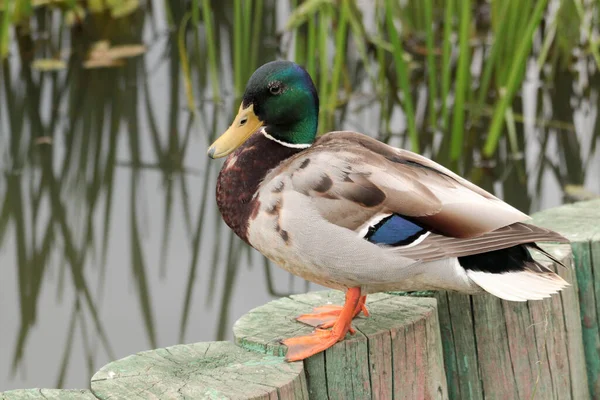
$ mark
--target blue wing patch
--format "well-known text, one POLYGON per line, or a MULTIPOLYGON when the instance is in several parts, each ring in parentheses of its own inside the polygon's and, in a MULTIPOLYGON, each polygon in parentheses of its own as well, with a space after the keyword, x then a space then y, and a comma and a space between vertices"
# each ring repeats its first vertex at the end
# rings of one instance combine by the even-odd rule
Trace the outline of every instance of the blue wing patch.
POLYGON ((426 229, 396 214, 393 214, 383 219, 375 225, 370 227, 365 237, 368 241, 377 244, 381 244, 393 246, 398 246, 410 244, 428 231, 426 229))

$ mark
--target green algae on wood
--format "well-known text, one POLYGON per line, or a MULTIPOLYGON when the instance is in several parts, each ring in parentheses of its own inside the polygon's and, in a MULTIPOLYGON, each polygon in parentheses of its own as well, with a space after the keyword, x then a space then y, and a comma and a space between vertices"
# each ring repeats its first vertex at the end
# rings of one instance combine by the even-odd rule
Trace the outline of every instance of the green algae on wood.
POLYGON ((576 203, 546 210, 534 215, 534 222, 538 225, 558 231, 570 240, 574 258, 576 281, 580 306, 579 314, 581 322, 588 381, 590 395, 594 398, 600 398, 600 328, 598 324, 598 314, 600 310, 600 250, 600 199, 576 203))
MULTIPOLYGON (((447 391, 435 300, 430 298, 397 297, 386 294, 368 295, 367 302, 371 315, 367 318, 359 317, 352 322, 356 332, 327 350, 304 361, 310 399, 362 399, 366 398, 399 399, 420 398, 447 399, 447 391)), ((280 339, 310 333, 314 328, 295 321, 295 316, 312 311, 313 307, 328 304, 343 304, 344 294, 336 291, 325 291, 292 296, 274 301, 250 311, 236 322, 233 329, 235 343, 242 347, 267 354, 284 355, 287 348, 279 343, 280 339)))
POLYGON ((50 400, 96 400, 96 398, 89 390, 69 389, 40 389, 37 388, 33 389, 19 389, 0 393, 0 400, 43 400, 41 399, 50 400))
POLYGON ((261 354, 243 349, 229 342, 207 342, 168 347, 139 353, 108 364, 94 375, 91 382, 92 391, 98 399, 120 398, 133 399, 164 398, 219 399, 276 399, 281 400, 308 399, 306 383, 302 362, 288 363, 280 357, 261 354))

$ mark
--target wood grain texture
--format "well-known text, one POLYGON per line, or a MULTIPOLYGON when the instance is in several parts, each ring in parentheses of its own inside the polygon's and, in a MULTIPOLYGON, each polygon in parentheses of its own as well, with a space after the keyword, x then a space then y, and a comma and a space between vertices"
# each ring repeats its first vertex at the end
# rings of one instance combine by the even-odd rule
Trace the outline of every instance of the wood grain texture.
MULTIPOLYGON (((534 215, 534 222, 538 225, 558 231, 570 240, 574 259, 578 297, 580 305, 579 316, 581 324, 589 389, 591 397, 600 400, 600 329, 599 325, 600 299, 600 200, 593 200, 563 206, 547 210, 534 215)), ((574 320, 574 312, 564 316, 574 320)), ((571 327, 576 321, 571 321, 571 327)))
POLYGON ((213 399, 262 399, 277 400, 308 399, 307 387, 302 363, 286 363, 283 358, 248 351, 240 348, 229 342, 206 342, 163 348, 139 353, 108 364, 95 374, 91 381, 92 392, 98 399, 162 399, 166 398, 213 399))
POLYGON ((40 400, 44 399, 49 400, 96 400, 96 398, 89 390, 69 389, 40 389, 36 388, 34 389, 22 389, 9 391, 0 393, 0 400, 40 400))
MULTIPOLYGON (((355 335, 348 334, 346 338, 331 348, 304 361, 310 399, 447 399, 447 391, 438 321, 435 300, 430 298, 399 297, 386 294, 375 294, 368 297, 367 302, 371 314, 369 318, 359 317, 354 320, 355 335)), ((233 329, 235 343, 246 349, 274 355, 285 355, 286 347, 278 343, 280 339, 311 333, 313 328, 297 322, 294 318, 300 314, 311 312, 313 307, 328 304, 342 304, 344 300, 343 293, 334 291, 325 291, 292 296, 274 301, 251 311, 236 322, 233 329)))
MULTIPOLYGON (((471 296, 442 292, 432 294, 438 301, 439 316, 449 394, 450 399, 584 399, 589 398, 585 368, 581 328, 578 316, 577 284, 573 269, 554 268, 561 276, 574 285, 549 299, 521 303, 504 301, 487 294, 471 296)), ((543 245, 542 247, 567 265, 572 265, 569 245, 543 245)), ((537 253, 535 258, 547 265, 552 263, 537 253)))

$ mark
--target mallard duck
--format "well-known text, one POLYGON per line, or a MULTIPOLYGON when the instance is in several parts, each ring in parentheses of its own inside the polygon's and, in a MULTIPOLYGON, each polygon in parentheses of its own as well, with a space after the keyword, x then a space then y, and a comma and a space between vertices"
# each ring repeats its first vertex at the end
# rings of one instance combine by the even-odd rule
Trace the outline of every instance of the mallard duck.
POLYGON ((535 241, 567 242, 559 233, 525 223, 528 216, 446 168, 419 154, 392 147, 363 134, 345 131, 331 132, 317 138, 319 99, 311 77, 303 68, 293 62, 275 61, 259 67, 249 79, 238 113, 230 127, 207 150, 211 158, 227 157, 218 176, 216 194, 218 207, 225 222, 240 238, 287 271, 317 284, 346 292, 344 305, 319 307, 313 313, 300 316, 298 320, 316 327, 312 334, 283 340, 288 349, 286 357, 289 361, 301 360, 329 348, 352 331, 351 320, 362 312, 366 314, 365 300, 367 294, 384 291, 446 290, 471 294, 486 292, 506 300, 519 301, 543 299, 568 285, 562 278, 532 258, 528 249, 540 250, 535 241))

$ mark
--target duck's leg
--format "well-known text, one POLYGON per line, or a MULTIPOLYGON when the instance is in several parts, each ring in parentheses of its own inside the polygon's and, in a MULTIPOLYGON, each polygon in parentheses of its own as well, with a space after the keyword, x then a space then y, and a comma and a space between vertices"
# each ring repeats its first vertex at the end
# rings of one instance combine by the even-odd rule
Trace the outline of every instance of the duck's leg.
MULTIPOLYGON (((313 309, 314 313, 302 314, 295 319, 298 321, 314 327, 324 328, 323 329, 332 327, 335 322, 341 313, 344 306, 332 305, 323 306, 317 307, 313 309)), ((365 317, 369 316, 368 310, 365 304, 366 300, 366 295, 360 296, 359 301, 354 312, 353 318, 357 316, 362 312, 365 317)), ((353 335, 354 330, 350 327, 350 331, 353 335)))
POLYGON ((286 358, 287 361, 295 361, 302 360, 327 349, 339 341, 343 340, 346 334, 351 328, 351 322, 355 315, 361 299, 361 292, 360 287, 347 289, 345 299, 345 303, 330 330, 319 328, 309 335, 291 338, 283 340, 282 343, 288 347, 286 358))

